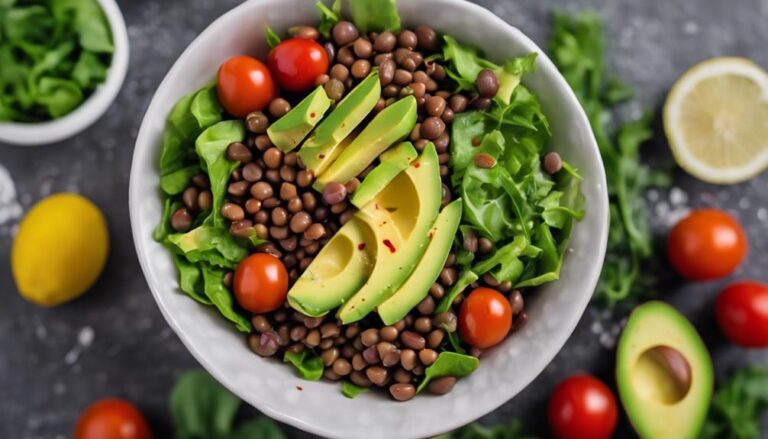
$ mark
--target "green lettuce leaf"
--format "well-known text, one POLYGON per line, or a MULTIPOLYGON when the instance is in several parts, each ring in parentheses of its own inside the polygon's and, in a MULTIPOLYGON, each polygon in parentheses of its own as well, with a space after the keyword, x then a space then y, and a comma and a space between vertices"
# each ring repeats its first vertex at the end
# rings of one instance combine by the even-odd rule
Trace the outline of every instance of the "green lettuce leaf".
POLYGON ((324 366, 321 358, 312 352, 305 349, 298 353, 287 351, 284 355, 284 362, 292 364, 301 378, 310 381, 317 381, 322 377, 324 370, 324 366))
POLYGON ((224 271, 202 264, 200 267, 202 271, 205 295, 213 304, 222 316, 233 323, 238 330, 245 333, 250 333, 252 330, 250 319, 242 312, 237 307, 232 294, 223 284, 224 271))
POLYGON ((401 26, 399 14, 396 5, 396 0, 352 0, 349 4, 353 22, 360 31, 364 33, 371 32, 398 31, 401 26))

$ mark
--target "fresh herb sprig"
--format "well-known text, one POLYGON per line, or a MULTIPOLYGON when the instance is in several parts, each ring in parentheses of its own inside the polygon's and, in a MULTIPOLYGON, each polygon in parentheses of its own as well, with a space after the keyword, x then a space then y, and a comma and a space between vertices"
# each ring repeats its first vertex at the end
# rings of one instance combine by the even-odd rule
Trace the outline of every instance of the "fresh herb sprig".
POLYGON ((718 389, 713 398, 709 414, 701 434, 701 439, 757 439, 761 438, 760 421, 761 415, 768 410, 768 366, 759 366, 738 371, 718 389))

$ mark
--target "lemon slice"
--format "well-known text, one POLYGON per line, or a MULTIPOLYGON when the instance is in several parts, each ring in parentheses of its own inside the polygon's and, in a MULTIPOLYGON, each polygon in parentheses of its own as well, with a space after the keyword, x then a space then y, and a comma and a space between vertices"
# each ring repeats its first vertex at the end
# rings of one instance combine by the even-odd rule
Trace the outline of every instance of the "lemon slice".
POLYGON ((678 79, 668 95, 663 112, 665 131, 677 163, 690 174, 706 182, 718 184, 737 183, 751 178, 768 168, 768 73, 751 61, 743 58, 723 57, 708 60, 696 65, 678 79))

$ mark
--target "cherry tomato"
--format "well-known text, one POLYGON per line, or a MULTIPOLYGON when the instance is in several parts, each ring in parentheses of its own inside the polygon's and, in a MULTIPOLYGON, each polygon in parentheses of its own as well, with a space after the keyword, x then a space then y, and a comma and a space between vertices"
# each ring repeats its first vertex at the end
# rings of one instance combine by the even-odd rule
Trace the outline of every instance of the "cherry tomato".
POLYGON ((253 58, 245 56, 236 56, 223 63, 219 69, 217 79, 217 89, 219 100, 227 111, 234 116, 241 118, 252 112, 266 108, 276 95, 276 88, 270 71, 264 64, 253 58))
POLYGON ((671 263, 680 274, 690 280, 708 280, 723 277, 731 273, 745 258, 747 251, 747 243, 744 231, 735 219, 724 212, 712 209, 695 210, 674 226, 668 238, 668 256, 671 263))
POLYGON ((75 429, 74 439, 151 439, 152 435, 148 422, 137 408, 132 404, 124 400, 113 398, 98 400, 83 411, 78 420, 75 429))
POLYGON ((588 374, 579 374, 570 377, 563 381, 556 387, 549 400, 549 426, 557 439, 607 439, 611 437, 617 425, 618 414, 616 400, 610 389, 602 382, 588 374))
POLYGON ((264 313, 272 311, 283 305, 286 299, 288 288, 288 274, 285 266, 278 258, 266 253, 256 253, 240 262, 234 276, 234 290, 237 301, 243 308, 254 313, 264 313))
POLYGON ((715 304, 715 316, 721 330, 731 342, 743 347, 754 348, 761 348, 768 347, 768 285, 756 282, 746 281, 732 284, 720 293, 715 304))
POLYGON ((460 335, 463 340, 471 345, 482 349, 488 348, 501 342, 508 334, 512 325, 512 309, 509 300, 498 291, 488 288, 475 288, 461 305, 458 322, 460 335))
POLYGON ((327 54, 324 48, 313 40, 305 38, 291 38, 283 41, 271 50, 268 57, 268 64, 278 83, 282 88, 290 91, 299 92, 314 88, 317 76, 328 73, 329 62, 327 54))

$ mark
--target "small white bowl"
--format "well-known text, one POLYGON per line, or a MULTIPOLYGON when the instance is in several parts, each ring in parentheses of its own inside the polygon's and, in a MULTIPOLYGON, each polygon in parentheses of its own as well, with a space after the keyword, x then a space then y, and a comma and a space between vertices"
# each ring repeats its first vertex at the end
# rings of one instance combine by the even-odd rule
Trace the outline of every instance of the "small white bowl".
POLYGON ((317 23, 318 17, 311 0, 249 0, 218 19, 193 42, 174 65, 158 89, 145 116, 136 143, 129 190, 132 230, 139 260, 151 290, 165 318, 197 360, 227 388, 270 417, 322 436, 356 438, 423 438, 449 431, 488 413, 516 395, 544 369, 568 339, 589 302, 601 270, 606 245, 609 216, 604 168, 588 120, 570 88, 551 62, 529 38, 482 7, 460 0, 399 0, 399 9, 405 25, 427 23, 463 42, 482 47, 491 59, 498 60, 538 51, 537 71, 524 77, 524 84, 537 94, 549 118, 554 136, 551 145, 584 174, 582 189, 586 199, 586 217, 575 227, 571 251, 567 254, 560 281, 546 285, 530 295, 527 305, 529 324, 483 356, 479 370, 459 382, 450 394, 439 397, 422 395, 400 404, 377 392, 370 392, 352 400, 341 395, 339 383, 302 381, 291 368, 273 359, 261 359, 247 348, 244 337, 212 309, 201 306, 178 291, 177 274, 167 249, 152 240, 152 231, 160 219, 162 208, 158 192, 158 159, 166 117, 176 100, 209 82, 221 62, 234 55, 249 54, 264 57, 268 49, 263 37, 266 23, 279 31, 293 25, 317 23))
POLYGON ((77 108, 70 113, 60 118, 45 122, 33 123, 0 122, 0 141, 12 144, 30 146, 54 143, 68 138, 81 132, 90 126, 105 113, 120 91, 127 73, 129 56, 129 40, 123 16, 115 0, 98 0, 108 21, 112 34, 114 50, 106 81, 97 87, 95 91, 77 108))

